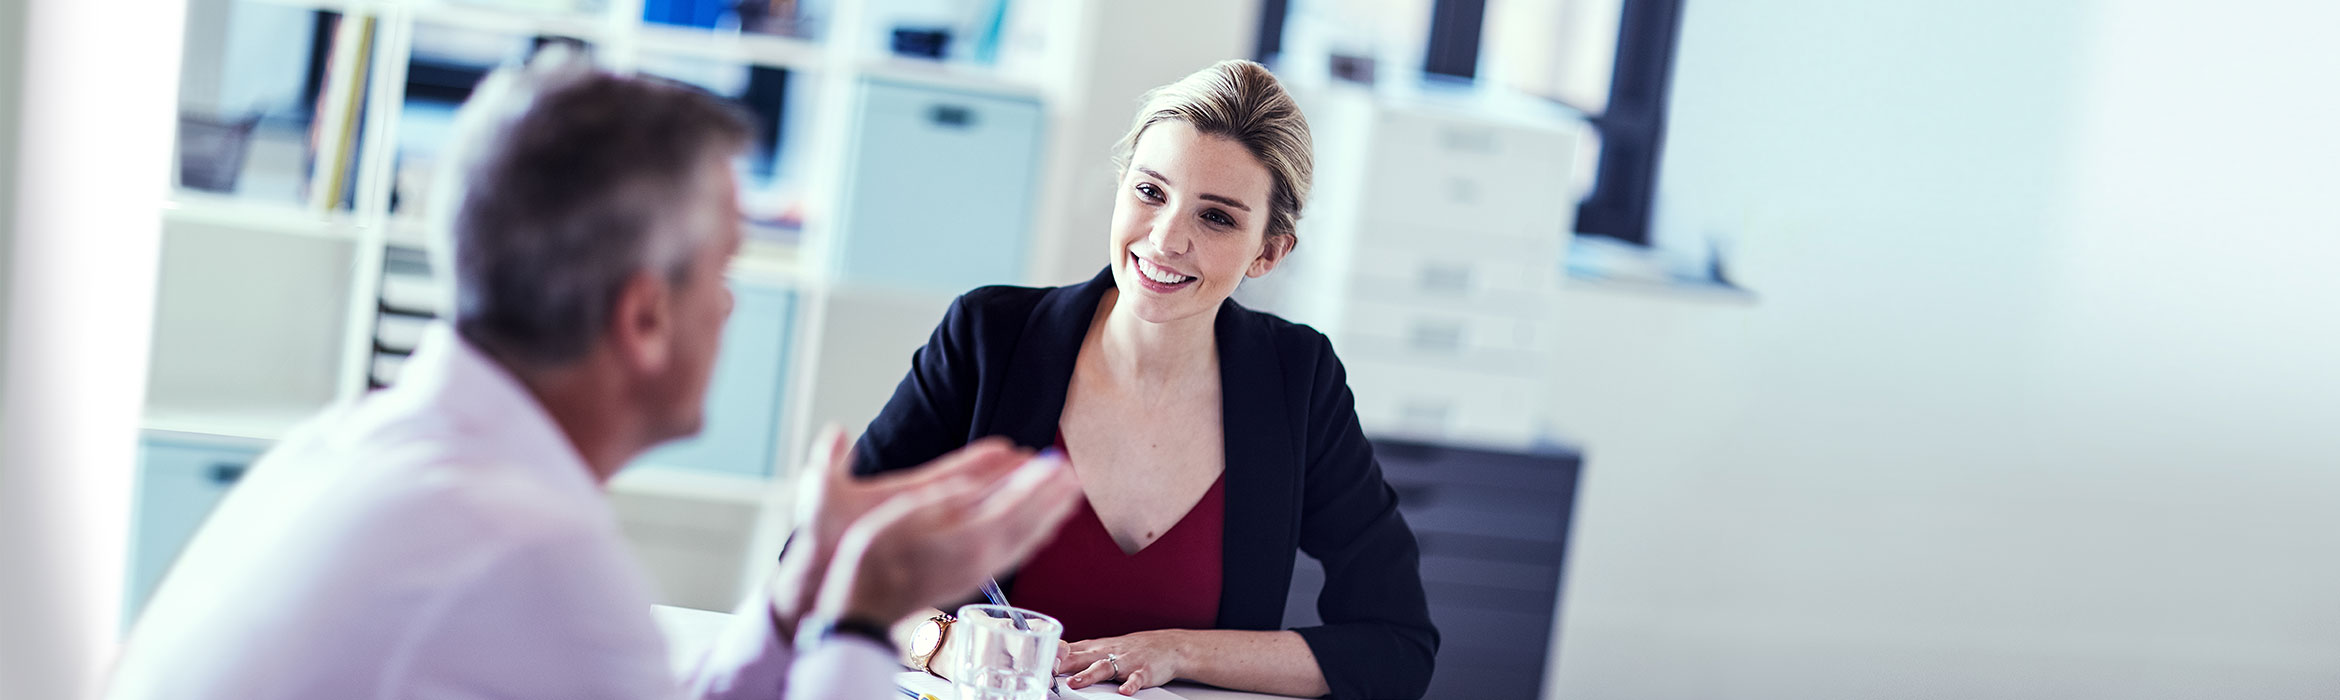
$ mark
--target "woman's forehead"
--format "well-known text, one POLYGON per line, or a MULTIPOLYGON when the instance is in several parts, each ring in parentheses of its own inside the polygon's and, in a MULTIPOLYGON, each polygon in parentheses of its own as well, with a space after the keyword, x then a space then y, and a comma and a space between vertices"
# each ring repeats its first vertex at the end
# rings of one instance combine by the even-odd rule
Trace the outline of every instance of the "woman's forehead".
POLYGON ((1133 150, 1131 169, 1149 171, 1164 179, 1173 188, 1223 195, 1239 199, 1256 211, 1264 206, 1273 181, 1268 169, 1241 143, 1223 136, 1203 134, 1184 121, 1166 120, 1150 126, 1140 135, 1133 150))

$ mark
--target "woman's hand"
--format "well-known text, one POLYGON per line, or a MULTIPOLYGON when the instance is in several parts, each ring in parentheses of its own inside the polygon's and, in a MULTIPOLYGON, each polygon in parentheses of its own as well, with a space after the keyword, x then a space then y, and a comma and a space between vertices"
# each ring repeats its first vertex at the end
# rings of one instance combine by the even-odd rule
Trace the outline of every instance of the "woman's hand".
POLYGON ((1077 642, 1064 646, 1056 672, 1074 674, 1068 681, 1069 687, 1077 689, 1109 681, 1121 681, 1117 691, 1126 697, 1146 688, 1159 686, 1179 678, 1188 660, 1190 630, 1159 630, 1133 633, 1129 635, 1077 642))

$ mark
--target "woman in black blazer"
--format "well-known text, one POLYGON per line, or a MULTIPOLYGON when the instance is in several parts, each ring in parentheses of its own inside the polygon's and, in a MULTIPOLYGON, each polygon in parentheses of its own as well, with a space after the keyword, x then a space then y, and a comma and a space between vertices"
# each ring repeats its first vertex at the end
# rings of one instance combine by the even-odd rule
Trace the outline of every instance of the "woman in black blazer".
MULTIPOLYGON (((1229 60, 1154 91, 1114 154, 1122 175, 1109 244, 1110 266, 1086 283, 1056 288, 984 287, 957 299, 855 451, 857 472, 868 474, 922 464, 978 438, 1000 434, 1031 448, 1064 444, 1102 529, 1132 557, 1188 521, 1224 524, 1216 543, 1216 606, 1192 629, 1154 630, 1071 642, 1063 668, 1074 687, 1118 679, 1125 694, 1178 678, 1241 690, 1346 698, 1419 698, 1428 684, 1439 637, 1427 614, 1417 546, 1360 428, 1343 370, 1326 337, 1312 329, 1245 308, 1228 298, 1242 278, 1267 274, 1296 244, 1294 225, 1312 175, 1306 121, 1269 72, 1256 63, 1229 60), (1285 631, 1281 625, 1297 551, 1323 563, 1327 579, 1317 604, 1324 625, 1285 631), (1223 498, 1223 513, 1192 513, 1207 495, 1223 498)), ((1011 594, 1036 582, 1008 580, 1011 594)))

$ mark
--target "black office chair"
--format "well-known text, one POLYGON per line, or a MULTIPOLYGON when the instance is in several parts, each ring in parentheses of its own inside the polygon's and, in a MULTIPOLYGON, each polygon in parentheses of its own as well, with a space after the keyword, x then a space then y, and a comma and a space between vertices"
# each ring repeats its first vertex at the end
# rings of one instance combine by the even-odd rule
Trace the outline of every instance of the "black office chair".
MULTIPOLYGON (((1435 671, 1425 698, 1467 700, 1529 699, 1540 696, 1552 645, 1567 537, 1582 463, 1581 455, 1566 449, 1510 452, 1391 439, 1374 439, 1373 446, 1386 478, 1399 495, 1399 508, 1419 540, 1424 583, 1432 619, 1442 633, 1435 671)), ((1287 628, 1320 624, 1314 603, 1324 581, 1321 565, 1303 554, 1297 563, 1284 617, 1287 628)))

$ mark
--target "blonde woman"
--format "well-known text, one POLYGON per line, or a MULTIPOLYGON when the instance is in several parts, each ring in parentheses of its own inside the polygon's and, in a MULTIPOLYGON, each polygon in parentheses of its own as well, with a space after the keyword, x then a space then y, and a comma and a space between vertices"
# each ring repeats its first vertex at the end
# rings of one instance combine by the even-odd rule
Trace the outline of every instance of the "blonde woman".
MULTIPOLYGON (((1087 499, 1005 587, 1012 603, 1058 617, 1070 645, 1060 670, 1074 687, 1116 681, 1124 694, 1179 679, 1246 691, 1348 698, 1417 698, 1427 686, 1439 637, 1427 614, 1415 541, 1360 429, 1341 363, 1323 334, 1229 300, 1241 280, 1269 274, 1295 248, 1295 225, 1313 177, 1309 131, 1302 114, 1271 73, 1254 62, 1227 60, 1153 91, 1113 154, 1120 175, 1103 271, 1087 283, 1055 288, 984 287, 956 300, 856 449, 856 471, 869 475, 920 464, 984 436, 1003 435, 1024 446, 1065 448, 1087 499), (1325 625, 1281 629, 1296 551, 1322 561, 1328 578, 1317 604, 1325 625)), ((951 621, 941 615, 924 622, 912 659, 931 669, 951 621)))

